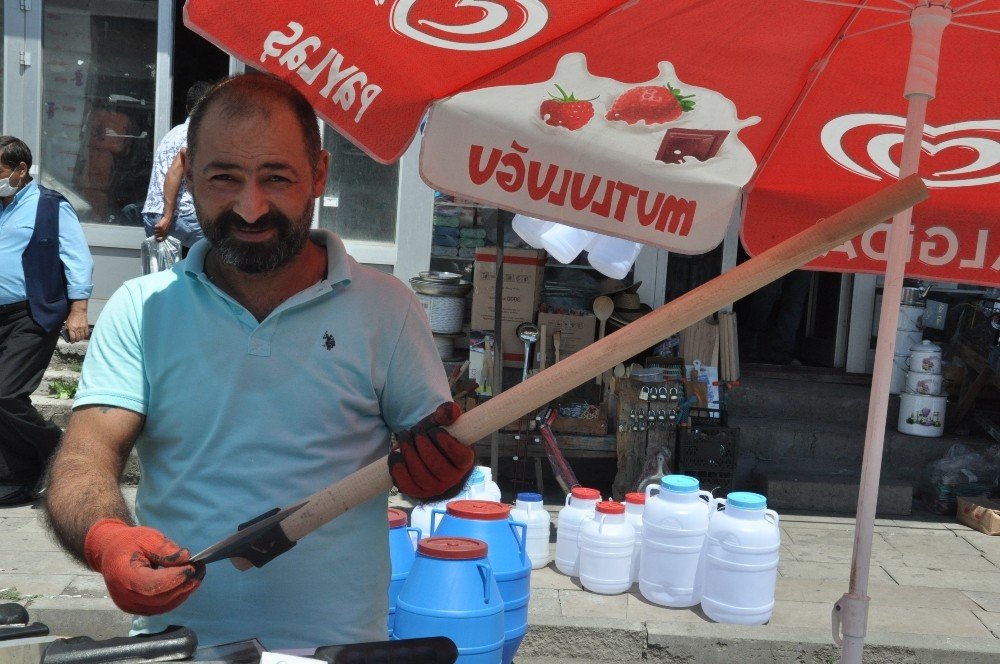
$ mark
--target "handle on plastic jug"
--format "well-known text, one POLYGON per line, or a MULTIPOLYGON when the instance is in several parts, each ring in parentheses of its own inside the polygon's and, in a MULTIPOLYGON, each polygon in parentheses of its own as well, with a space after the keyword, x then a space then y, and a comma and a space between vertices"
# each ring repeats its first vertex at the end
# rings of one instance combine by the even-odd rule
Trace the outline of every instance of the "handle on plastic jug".
POLYGON ((647 499, 650 498, 654 489, 656 490, 657 494, 659 493, 660 485, 654 483, 647 485, 644 492, 647 499))
POLYGON ((491 597, 491 588, 492 570, 489 565, 482 563, 477 563, 477 567, 483 583, 484 599, 484 604, 489 604, 491 597))
POLYGON ((416 551, 417 544, 421 538, 422 532, 420 528, 412 527, 407 527, 406 531, 411 543, 416 551))
POLYGON ((520 560, 522 564, 526 562, 526 546, 527 524, 521 522, 509 521, 509 525, 518 543, 520 556, 520 560), (519 527, 522 530, 519 536, 517 531, 519 527))
POLYGON ((446 514, 446 510, 436 509, 431 510, 431 515, 429 529, 429 536, 432 536, 436 530, 439 524, 435 522, 435 515, 441 515, 442 517, 446 514))
POLYGON ((767 509, 765 511, 765 519, 768 517, 772 517, 773 523, 776 527, 779 526, 779 516, 777 512, 773 510, 767 509))
POLYGON ((710 501, 711 507, 711 513, 714 513, 718 511, 720 506, 725 507, 726 505, 726 498, 714 498, 710 501))
POLYGON ((714 498, 713 494, 709 491, 699 491, 698 494, 699 498, 704 498, 710 505, 713 502, 714 498))
POLYGON ((567 493, 565 501, 565 506, 569 506, 572 495, 571 493, 567 493))

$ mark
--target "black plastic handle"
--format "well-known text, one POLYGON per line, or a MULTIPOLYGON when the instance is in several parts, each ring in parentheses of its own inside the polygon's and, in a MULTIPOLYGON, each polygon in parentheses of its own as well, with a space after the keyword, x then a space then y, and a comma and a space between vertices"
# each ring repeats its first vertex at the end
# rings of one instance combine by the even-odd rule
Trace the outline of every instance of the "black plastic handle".
POLYGON ((17 603, 5 603, 0 605, 0 625, 26 625, 29 620, 29 615, 26 609, 21 605, 17 603))
POLYGON ((0 641, 24 638, 38 636, 44 636, 49 634, 49 630, 48 626, 42 623, 33 623, 29 625, 14 625, 0 626, 0 641))
POLYGON ((453 641, 445 637, 426 637, 421 638, 327 646, 317 649, 313 658, 333 664, 452 664, 458 659, 458 650, 453 641))
POLYGON ((188 659, 193 655, 197 647, 197 637, 189 628, 171 626, 161 633, 128 637, 118 637, 98 641, 88 637, 76 637, 54 641, 47 646, 41 661, 42 664, 104 664, 126 660, 133 661, 175 661, 188 659))

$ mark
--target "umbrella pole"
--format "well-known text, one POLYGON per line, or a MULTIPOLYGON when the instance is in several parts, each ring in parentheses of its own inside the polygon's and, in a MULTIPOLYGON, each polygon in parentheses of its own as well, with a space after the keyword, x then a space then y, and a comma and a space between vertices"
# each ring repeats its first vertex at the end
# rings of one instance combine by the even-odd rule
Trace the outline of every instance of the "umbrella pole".
MULTIPOLYGON (((857 511, 851 575, 849 590, 834 606, 832 614, 834 641, 842 647, 841 664, 861 664, 870 598, 867 594, 877 501, 884 444, 890 386, 904 272, 911 251, 909 239, 912 211, 911 207, 893 218, 888 240, 886 273, 883 290, 868 416, 857 511)), ((918 172, 927 105, 935 91, 941 36, 950 19, 950 11, 942 8, 917 7, 911 16, 913 40, 904 95, 908 100, 907 115, 900 166, 900 179, 918 172)))

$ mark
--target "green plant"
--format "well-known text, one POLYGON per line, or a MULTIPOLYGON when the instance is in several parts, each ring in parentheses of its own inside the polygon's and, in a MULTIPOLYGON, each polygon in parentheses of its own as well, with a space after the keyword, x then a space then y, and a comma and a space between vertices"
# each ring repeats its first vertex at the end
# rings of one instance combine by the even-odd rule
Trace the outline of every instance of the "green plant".
POLYGON ((52 381, 49 386, 49 393, 59 399, 74 399, 77 388, 77 381, 73 380, 66 380, 58 378, 52 381))
POLYGON ((83 362, 82 359, 71 359, 66 362, 68 369, 74 372, 78 373, 82 370, 82 366, 83 362))
POLYGON ((0 589, 0 600, 13 601, 17 601, 22 599, 23 597, 18 591, 15 586, 6 588, 0 589))

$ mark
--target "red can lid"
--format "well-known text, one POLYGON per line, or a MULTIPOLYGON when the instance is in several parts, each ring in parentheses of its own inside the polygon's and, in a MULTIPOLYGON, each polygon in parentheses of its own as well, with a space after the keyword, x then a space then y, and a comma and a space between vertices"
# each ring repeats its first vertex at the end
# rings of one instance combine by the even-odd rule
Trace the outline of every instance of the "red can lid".
POLYGON ((446 510, 448 514, 461 518, 476 520, 503 520, 509 517, 511 506, 492 501, 470 500, 458 500, 448 504, 446 510))
POLYGON ((407 516, 405 512, 399 509, 393 508, 388 508, 387 513, 389 528, 405 527, 407 524, 407 516))
POLYGON ((600 500, 601 497, 600 492, 596 489, 581 487, 574 487, 571 492, 572 497, 585 500, 600 500))
POLYGON ((623 504, 613 501, 602 501, 597 504, 596 509, 597 512, 605 514, 624 514, 625 508, 623 504))
POLYGON ((643 505, 646 501, 646 497, 645 493, 639 492, 630 492, 625 494, 625 501, 626 503, 643 505))
POLYGON ((432 558, 441 559, 461 560, 482 558, 487 556, 488 546, 484 541, 472 538, 458 537, 429 537, 419 541, 417 549, 418 553, 432 558))

